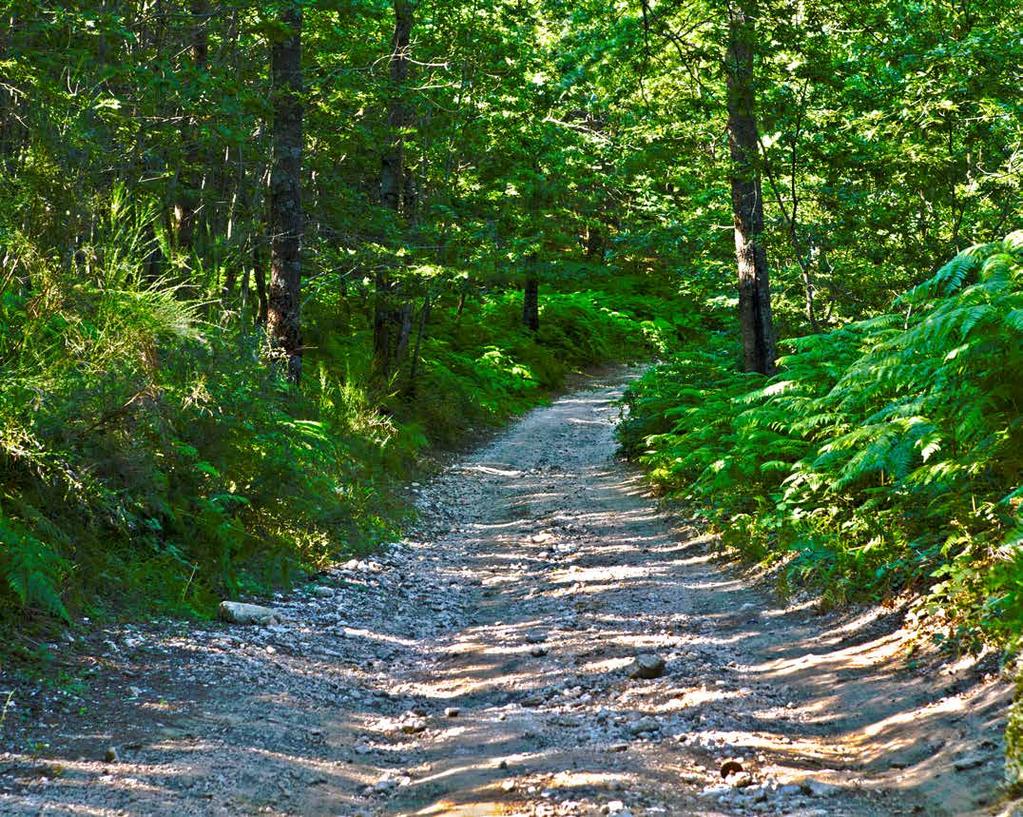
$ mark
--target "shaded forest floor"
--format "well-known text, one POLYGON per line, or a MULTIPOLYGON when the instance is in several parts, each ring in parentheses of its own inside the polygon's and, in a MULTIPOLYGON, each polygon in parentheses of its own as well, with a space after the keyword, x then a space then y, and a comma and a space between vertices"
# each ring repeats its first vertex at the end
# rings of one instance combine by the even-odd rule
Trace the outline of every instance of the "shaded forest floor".
POLYGON ((710 556, 707 538, 670 520, 644 490, 640 477, 614 460, 613 427, 626 371, 619 370, 526 416, 484 448, 462 458, 417 493, 422 520, 407 540, 378 556, 336 567, 313 584, 272 601, 283 621, 267 627, 168 622, 99 631, 76 647, 88 684, 64 683, 50 690, 17 690, 4 722, 0 758, 0 813, 14 815, 464 815, 845 815, 849 816, 1000 814, 1001 732, 1011 690, 984 663, 949 663, 913 643, 896 610, 875 609, 817 614, 814 604, 782 604, 710 556), (639 652, 656 652, 667 661, 663 676, 647 680, 629 678, 628 667, 639 652))

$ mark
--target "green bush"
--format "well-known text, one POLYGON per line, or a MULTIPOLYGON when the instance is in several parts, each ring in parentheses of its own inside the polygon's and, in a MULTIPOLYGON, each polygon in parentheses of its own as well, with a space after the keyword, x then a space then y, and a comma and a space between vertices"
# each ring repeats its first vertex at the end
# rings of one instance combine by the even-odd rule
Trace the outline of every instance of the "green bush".
POLYGON ((928 281, 901 297, 890 314, 788 342, 791 353, 781 359, 779 373, 771 379, 735 372, 732 346, 721 341, 689 349, 636 385, 629 393, 630 417, 620 431, 624 449, 643 463, 664 491, 702 503, 727 540, 756 558, 787 558, 786 576, 793 581, 818 580, 830 599, 879 595, 914 582, 922 583, 964 629, 979 621, 991 635, 1014 638, 1023 627, 1023 521, 1019 515, 1023 469, 1023 381, 1014 374, 1023 363, 1023 233, 1014 233, 1002 241, 974 247, 957 256, 928 281))
POLYGON ((198 323, 193 306, 170 290, 114 291, 81 286, 72 303, 49 303, 38 312, 49 317, 24 323, 16 361, 0 383, 0 477, 2 481, 3 573, 19 602, 64 614, 64 601, 93 605, 116 599, 119 606, 156 604, 176 609, 207 609, 214 598, 281 581, 296 567, 316 565, 338 550, 388 535, 375 447, 383 440, 351 434, 355 425, 371 425, 372 414, 366 406, 348 405, 325 422, 319 406, 286 391, 261 363, 257 338, 198 323))
POLYGON ((116 196, 93 246, 83 249, 73 286, 56 259, 36 253, 31 288, 9 289, 0 302, 0 620, 9 624, 31 617, 46 625, 82 614, 105 616, 157 610, 178 614, 208 615, 220 598, 274 587, 347 553, 367 551, 395 534, 407 511, 395 488, 415 470, 426 447, 461 440, 467 427, 497 423, 544 400, 570 370, 605 361, 644 358, 673 341, 679 326, 658 316, 662 301, 631 294, 619 304, 605 293, 543 294, 541 332, 533 334, 520 325, 521 295, 488 295, 458 312, 453 298, 438 297, 425 333, 414 391, 401 372, 389 394, 369 389, 371 304, 354 296, 347 301, 318 292, 307 310, 307 372, 300 390, 284 385, 264 360, 262 335, 234 318, 213 324, 214 308, 185 288, 146 278, 144 260, 159 241, 150 212, 138 217, 116 196))
POLYGON ((424 371, 413 398, 398 415, 420 423, 434 442, 452 443, 467 426, 496 424, 538 403, 547 394, 561 387, 567 373, 600 363, 644 359, 673 345, 693 319, 686 314, 672 322, 659 316, 666 311, 666 301, 638 296, 618 297, 606 292, 546 293, 541 299, 541 329, 534 335, 521 324, 521 294, 504 293, 487 298, 464 310, 460 317, 450 307, 436 316, 424 347, 424 371))

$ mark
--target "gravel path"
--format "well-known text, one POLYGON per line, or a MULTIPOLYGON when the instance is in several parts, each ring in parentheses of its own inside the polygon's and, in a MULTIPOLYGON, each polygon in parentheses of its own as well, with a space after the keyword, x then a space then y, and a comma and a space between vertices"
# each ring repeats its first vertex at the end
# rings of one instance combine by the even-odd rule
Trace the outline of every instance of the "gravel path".
POLYGON ((0 675, 0 690, 14 689, 0 745, 0 815, 292 815, 334 817, 410 815, 789 815, 793 817, 1009 814, 998 798, 1002 722, 1009 688, 975 661, 946 664, 914 644, 896 611, 877 609, 819 615, 812 604, 782 605, 710 557, 707 539, 665 517, 635 474, 614 460, 613 425, 626 372, 618 371, 523 418, 488 446, 464 458, 417 492, 423 519, 414 535, 380 556, 340 566, 310 586, 271 602, 283 620, 267 627, 161 622, 99 632, 75 650, 87 658, 86 686, 57 692, 14 686, 0 675), (658 678, 631 678, 630 667, 639 653, 656 653, 666 664, 658 678))

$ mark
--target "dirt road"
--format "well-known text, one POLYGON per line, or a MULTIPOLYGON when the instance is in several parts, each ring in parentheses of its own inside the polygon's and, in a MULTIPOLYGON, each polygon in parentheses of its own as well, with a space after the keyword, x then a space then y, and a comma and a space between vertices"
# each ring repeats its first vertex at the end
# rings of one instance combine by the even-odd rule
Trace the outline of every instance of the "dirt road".
POLYGON ((301 591, 270 601, 284 620, 268 627, 173 623, 118 628, 94 635, 88 686, 59 693, 16 689, 6 721, 0 757, 0 813, 7 815, 374 815, 793 815, 955 815, 1004 813, 998 797, 1002 719, 1008 699, 1007 686, 970 661, 944 666, 924 650, 911 656, 897 614, 876 609, 818 616, 812 604, 784 606, 711 558, 705 538, 665 517, 633 472, 614 460, 613 426, 625 373, 619 371, 524 417, 496 440, 417 491, 424 518, 417 533, 385 554, 341 567, 301 591), (638 653, 657 653, 666 663, 655 679, 629 678, 629 668, 638 653))

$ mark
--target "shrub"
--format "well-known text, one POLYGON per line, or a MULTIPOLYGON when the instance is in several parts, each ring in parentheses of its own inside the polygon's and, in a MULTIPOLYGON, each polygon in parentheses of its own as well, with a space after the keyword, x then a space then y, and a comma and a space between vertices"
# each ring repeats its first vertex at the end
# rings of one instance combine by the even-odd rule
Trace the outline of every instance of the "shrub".
POLYGON ((1023 236, 1018 232, 1001 241, 969 248, 896 302, 894 312, 827 332, 790 341, 778 374, 770 379, 734 372, 731 346, 721 343, 684 353, 637 384, 628 395, 630 418, 620 430, 624 450, 641 460, 664 491, 701 502, 728 540, 759 558, 791 555, 786 574, 791 580, 819 580, 829 598, 881 594, 912 582, 924 582, 946 610, 959 611, 959 622, 980 621, 991 635, 1014 638, 1023 626, 1023 527, 1019 515, 1023 461, 1023 380, 1013 375, 1023 360, 1023 236))
POLYGON ((116 196, 92 246, 83 249, 71 284, 57 260, 24 247, 23 258, 33 258, 32 288, 8 289, 0 305, 0 574, 0 622, 23 624, 27 612, 44 626, 83 613, 100 616, 155 611, 207 616, 221 597, 267 590, 345 554, 370 550, 395 533, 408 511, 395 488, 415 470, 426 446, 455 442, 469 426, 497 423, 542 401, 570 370, 612 359, 636 359, 670 342, 678 327, 657 315, 660 301, 630 294, 624 306, 605 293, 544 294, 542 332, 531 334, 520 325, 520 295, 488 295, 458 314, 452 299, 439 298, 427 329, 415 392, 399 377, 391 395, 369 390, 370 310, 365 300, 320 296, 307 309, 309 351, 301 390, 283 384, 264 360, 262 334, 234 318, 213 324, 214 307, 183 286, 147 279, 145 261, 160 239, 148 210, 140 215, 116 196))

